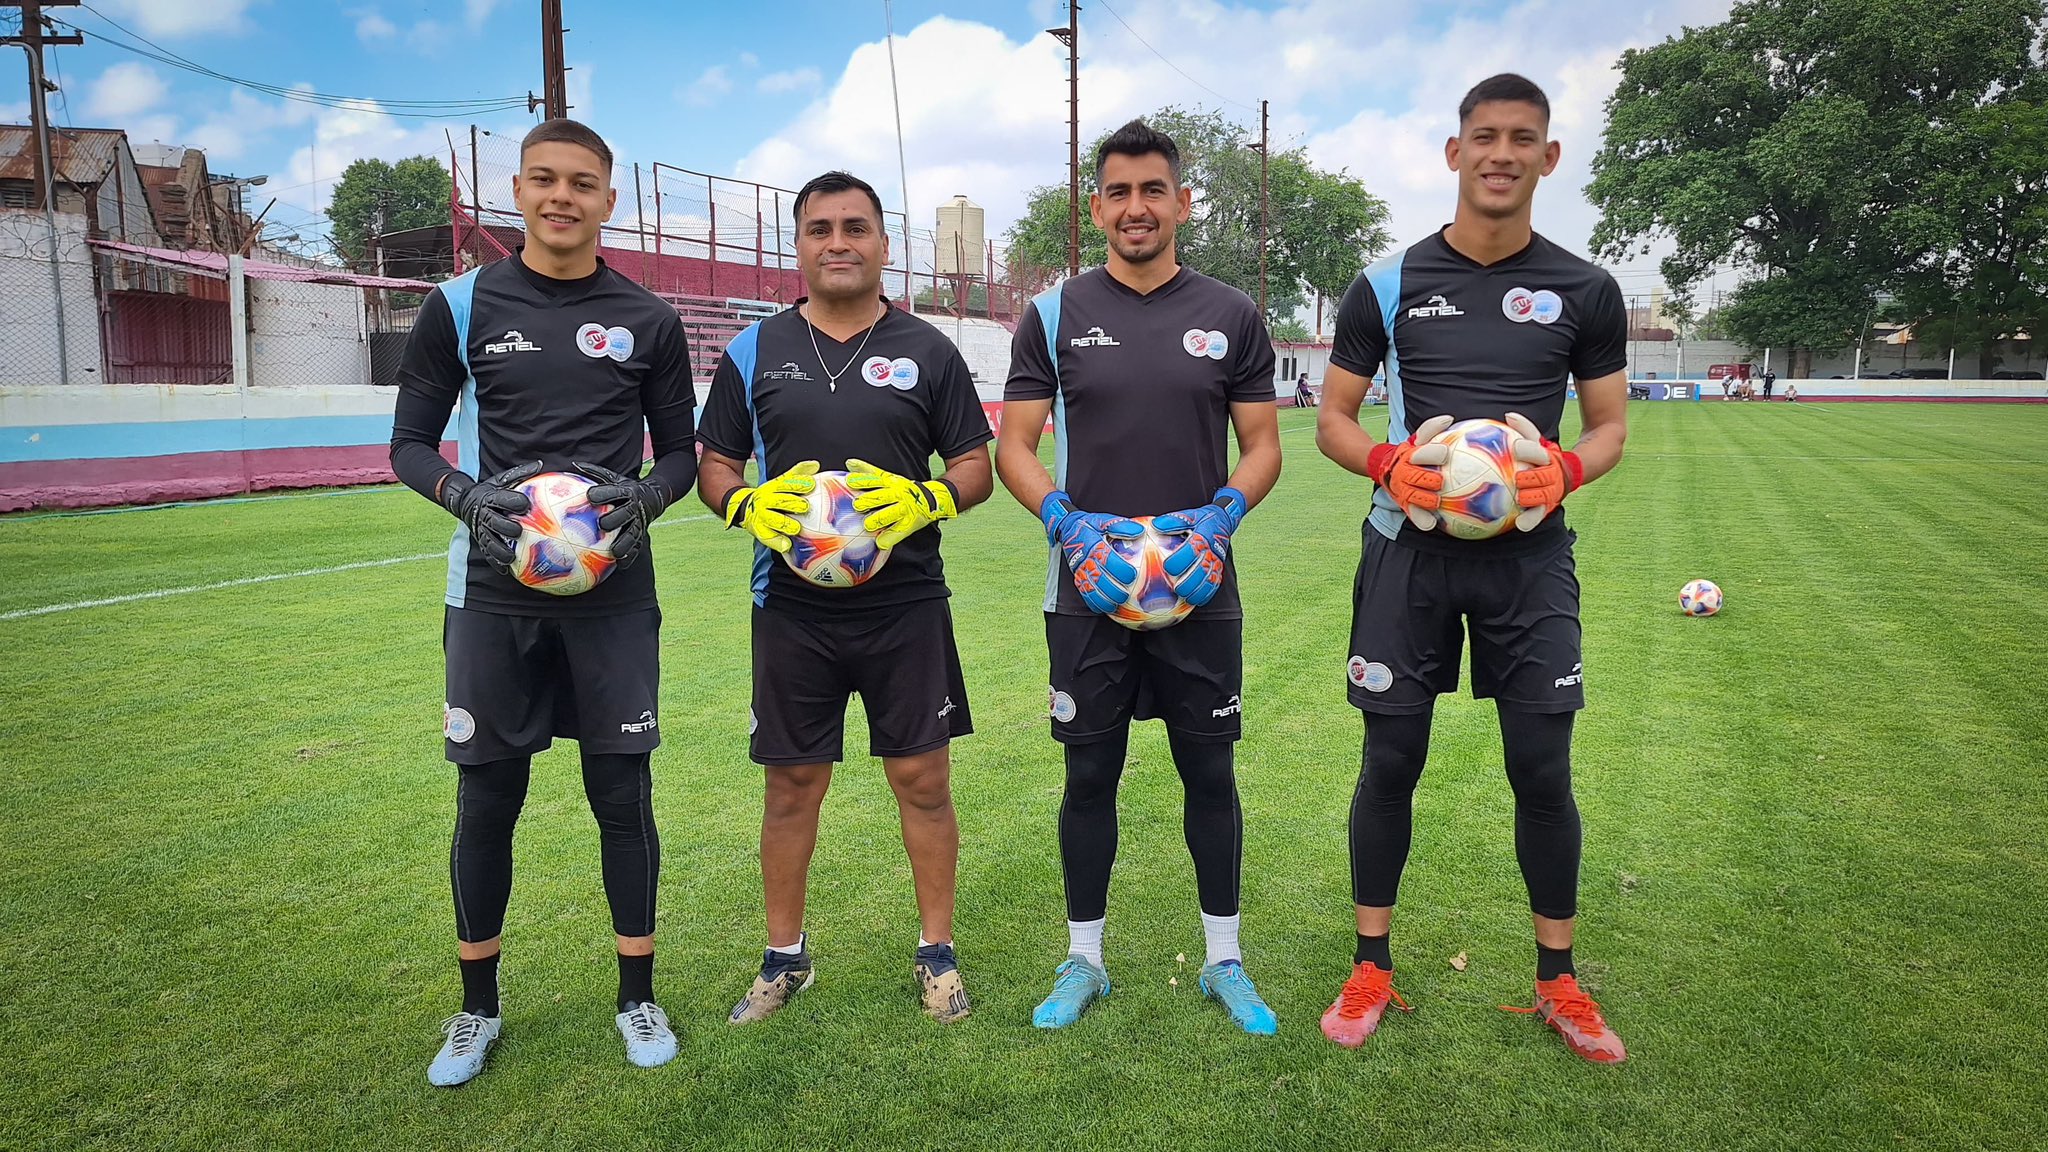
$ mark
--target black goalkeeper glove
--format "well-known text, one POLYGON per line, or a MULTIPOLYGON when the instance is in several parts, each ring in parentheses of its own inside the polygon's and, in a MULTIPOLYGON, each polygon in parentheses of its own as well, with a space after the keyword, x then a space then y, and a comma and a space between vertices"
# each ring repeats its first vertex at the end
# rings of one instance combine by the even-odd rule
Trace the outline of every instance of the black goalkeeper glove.
POLYGON ((606 531, 618 530, 611 549, 620 566, 628 564, 638 555, 644 544, 647 528, 669 505, 668 495, 656 484, 626 476, 604 466, 576 461, 573 466, 576 471, 598 482, 586 492, 586 499, 594 506, 610 506, 600 517, 599 526, 606 531))
POLYGON ((476 480, 461 472, 453 473, 444 481, 439 495, 440 503, 469 529, 471 541, 490 566, 501 573, 509 574, 521 526, 510 517, 530 511, 530 500, 515 487, 541 472, 542 461, 532 461, 503 471, 485 480, 476 480))

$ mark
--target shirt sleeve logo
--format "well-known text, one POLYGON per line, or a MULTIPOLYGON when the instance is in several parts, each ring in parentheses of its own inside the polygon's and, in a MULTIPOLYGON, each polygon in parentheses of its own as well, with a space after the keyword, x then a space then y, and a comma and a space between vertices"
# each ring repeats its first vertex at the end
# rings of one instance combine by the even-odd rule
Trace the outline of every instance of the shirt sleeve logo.
POLYGON ((1516 323, 1526 323, 1535 318, 1535 295, 1529 290, 1519 285, 1508 290, 1502 301, 1502 311, 1507 318, 1516 323))
POLYGON ((876 356, 863 361, 862 376, 870 385, 878 388, 888 386, 907 392, 916 386, 919 376, 919 368, 915 361, 907 357, 892 359, 876 356))
POLYGON ((1189 329, 1183 336, 1183 348, 1190 356, 1201 357, 1205 356, 1213 360, 1221 360, 1228 351, 1228 341, 1226 335, 1220 331, 1213 330, 1189 329))

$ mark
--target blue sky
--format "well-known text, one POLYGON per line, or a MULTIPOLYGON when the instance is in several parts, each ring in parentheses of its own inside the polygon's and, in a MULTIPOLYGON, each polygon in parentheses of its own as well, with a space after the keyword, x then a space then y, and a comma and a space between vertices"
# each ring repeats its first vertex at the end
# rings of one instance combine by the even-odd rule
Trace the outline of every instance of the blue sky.
MULTIPOLYGON (((1302 144, 1320 165, 1347 168, 1392 205, 1396 239, 1413 242, 1448 219, 1454 187, 1440 157, 1462 90, 1495 70, 1522 70, 1548 89, 1566 161, 1538 195, 1537 228, 1581 251, 1596 215, 1580 194, 1619 52, 1725 16, 1729 0, 1485 0, 1415 3, 1390 0, 1117 0, 1082 6, 1082 131, 1086 136, 1168 103, 1218 108, 1255 127, 1257 100, 1270 99, 1279 144, 1302 144)), ((64 95, 51 101, 57 123, 127 128, 132 138, 206 147, 213 170, 271 177, 255 204, 278 197, 271 219, 312 236, 336 175, 353 158, 446 152, 444 130, 465 138, 470 120, 390 116, 390 101, 513 98, 540 87, 537 0, 90 0, 91 9, 56 10, 87 32, 88 45, 49 51, 64 95), (339 109, 280 100, 121 50, 111 21, 177 55, 228 75, 373 101, 339 109)), ((870 178, 892 205, 901 202, 881 0, 709 2, 565 0, 571 101, 627 162, 654 162, 791 186, 828 167, 847 167, 870 178)), ((987 207, 991 233, 1014 218, 1031 186, 1065 179, 1065 51, 1042 30, 1066 18, 1057 0, 897 0, 893 8, 913 223, 928 229, 935 205, 960 192, 987 207)), ((0 115, 25 120, 26 70, 18 53, 0 57, 0 115)), ((474 118, 502 139, 534 122, 522 109, 474 118)), ((1633 290, 1649 274, 1627 272, 1623 287, 1633 290)))

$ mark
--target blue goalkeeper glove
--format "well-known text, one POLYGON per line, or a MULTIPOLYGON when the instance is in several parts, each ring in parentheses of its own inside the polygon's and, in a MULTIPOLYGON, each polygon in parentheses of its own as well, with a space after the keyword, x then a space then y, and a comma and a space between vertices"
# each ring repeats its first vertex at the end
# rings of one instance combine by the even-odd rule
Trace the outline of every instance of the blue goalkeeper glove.
POLYGON ((1185 541, 1162 564, 1178 595, 1190 605, 1198 608, 1211 600, 1222 585, 1231 537, 1250 508, 1246 496, 1236 488, 1221 487, 1208 505, 1155 517, 1152 528, 1162 533, 1187 533, 1185 541))
POLYGON ((1076 510, 1066 492, 1056 490, 1047 496, 1039 512, 1050 542, 1064 551, 1076 590, 1090 609, 1106 615, 1112 613, 1128 599, 1130 586, 1138 574, 1135 564, 1115 551, 1111 539, 1137 539, 1144 534, 1143 526, 1127 518, 1076 510))

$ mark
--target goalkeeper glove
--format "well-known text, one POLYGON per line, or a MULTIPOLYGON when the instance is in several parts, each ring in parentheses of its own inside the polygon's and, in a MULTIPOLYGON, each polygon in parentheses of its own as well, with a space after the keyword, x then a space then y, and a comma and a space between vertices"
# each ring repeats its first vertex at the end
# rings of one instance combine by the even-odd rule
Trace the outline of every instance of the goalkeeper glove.
POLYGON ((593 505, 610 507, 599 517, 599 527, 606 531, 618 530, 610 549, 620 566, 628 564, 637 556, 645 541, 648 526, 660 516, 670 503, 666 493, 656 484, 624 475, 604 466, 585 462, 576 462, 573 466, 576 471, 597 482, 586 492, 586 499, 593 505))
POLYGON ((1143 526, 1127 518, 1076 510, 1064 490, 1048 494, 1039 511, 1050 542, 1061 548, 1067 560, 1077 592, 1090 609, 1106 615, 1115 611, 1128 598, 1130 585, 1138 575, 1135 564, 1115 551, 1111 539, 1137 539, 1144 534, 1143 526))
POLYGON ((1453 417, 1444 413, 1426 420, 1405 443, 1376 443, 1367 455, 1367 473, 1403 510, 1416 527, 1426 531, 1435 528, 1442 478, 1438 468, 1449 459, 1449 447, 1428 443, 1453 423, 1453 417))
POLYGON ((811 506, 807 497, 815 486, 814 475, 820 469, 817 460, 805 460, 780 475, 757 486, 735 488, 726 499, 724 518, 726 528, 740 523, 763 545, 779 553, 786 553, 791 547, 791 537, 802 529, 795 517, 806 514, 811 506))
POLYGON ((443 480, 438 501, 468 528, 472 545, 492 568, 508 575, 522 527, 513 517, 530 510, 530 501, 516 486, 542 472, 542 461, 533 461, 503 471, 487 479, 477 480, 459 471, 450 474, 443 480))
POLYGON ((1512 450, 1518 461, 1533 466, 1517 471, 1515 478, 1521 511, 1516 518, 1516 526, 1523 531, 1533 530, 1566 496, 1584 484, 1584 466, 1578 455, 1545 438, 1528 418, 1518 413, 1506 413, 1504 420, 1518 435, 1512 450))
POLYGON ((1166 533, 1188 533, 1185 542, 1165 559, 1163 566, 1178 595, 1193 607, 1205 605, 1219 590, 1224 577, 1230 539, 1249 509, 1247 498, 1236 488, 1222 487, 1208 505, 1153 518, 1153 529, 1166 533))
POLYGON ((877 544, 884 549, 892 548, 913 533, 938 521, 956 517, 958 512, 953 490, 943 481, 914 481, 857 458, 849 458, 846 462, 848 471, 847 486, 862 493, 853 504, 854 510, 872 513, 863 521, 866 530, 877 533, 877 544))

